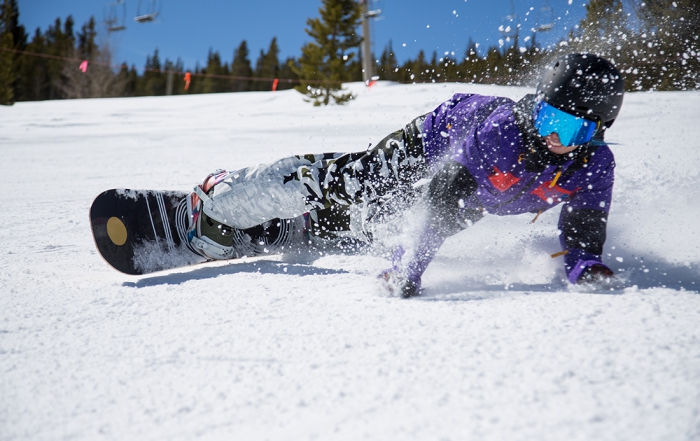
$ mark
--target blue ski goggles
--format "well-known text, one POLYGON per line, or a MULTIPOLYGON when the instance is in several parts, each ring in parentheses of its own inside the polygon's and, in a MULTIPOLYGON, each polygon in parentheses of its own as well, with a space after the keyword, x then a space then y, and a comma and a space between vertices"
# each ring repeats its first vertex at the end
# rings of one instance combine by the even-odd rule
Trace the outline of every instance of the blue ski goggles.
POLYGON ((556 132, 563 146, 571 146, 584 144, 590 141, 600 126, 600 122, 597 122, 573 115, 558 109, 542 100, 540 100, 535 107, 534 116, 534 125, 539 135, 544 137, 556 132))

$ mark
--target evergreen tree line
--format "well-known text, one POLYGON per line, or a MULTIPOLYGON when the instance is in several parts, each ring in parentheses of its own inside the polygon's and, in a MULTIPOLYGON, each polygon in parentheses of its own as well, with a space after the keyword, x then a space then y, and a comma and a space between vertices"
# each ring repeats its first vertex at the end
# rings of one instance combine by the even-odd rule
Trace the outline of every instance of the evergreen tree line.
POLYGON ((535 44, 535 35, 523 37, 517 34, 506 41, 504 46, 491 46, 483 56, 479 54, 477 42, 470 40, 462 58, 447 53, 440 58, 434 51, 429 61, 421 50, 416 59, 410 59, 401 64, 396 61, 390 41, 377 61, 377 71, 382 79, 403 82, 430 82, 453 81, 493 84, 532 86, 536 83, 545 64, 562 55, 574 52, 591 52, 608 58, 619 68, 624 77, 627 90, 685 90, 700 89, 700 20, 700 2, 696 0, 647 0, 633 3, 630 11, 621 0, 591 0, 586 7, 587 15, 567 37, 551 48, 543 48, 535 44), (630 24, 633 13, 639 20, 636 28, 630 24))
POLYGON ((274 79, 279 79, 276 90, 290 89, 295 85, 296 76, 290 66, 295 62, 293 58, 280 62, 277 39, 273 37, 266 52, 261 50, 253 68, 247 43, 244 39, 235 50, 230 64, 222 60, 220 52, 209 49, 206 65, 201 67, 197 64, 194 70, 187 70, 179 58, 174 62, 168 59, 161 61, 158 50, 147 57, 143 74, 139 75, 135 67, 129 68, 123 63, 118 76, 125 79, 125 85, 121 96, 149 96, 251 91, 268 91, 272 89, 274 79), (185 73, 190 71, 191 81, 186 89, 185 73))
MULTIPOLYGON (((75 22, 70 16, 63 22, 58 18, 43 34, 39 28, 30 39, 18 18, 17 0, 0 0, 0 103, 35 100, 92 97, 135 96, 272 90, 272 79, 278 78, 277 90, 295 87, 316 104, 328 104, 330 98, 343 103, 352 97, 340 89, 340 82, 362 81, 360 37, 357 33, 361 15, 359 3, 353 0, 323 0, 319 18, 308 19, 306 32, 314 40, 301 48, 302 56, 280 61, 277 40, 273 38, 267 50, 261 51, 253 66, 245 39, 234 51, 231 63, 224 62, 219 52, 210 49, 205 67, 197 65, 191 72, 191 82, 185 90, 185 69, 181 60, 161 60, 157 49, 148 57, 142 74, 124 64, 115 72, 109 45, 97 45, 95 23, 92 18, 75 33, 75 22), (89 61, 85 74, 78 67, 76 59, 89 61), (39 54, 45 57, 22 54, 18 50, 39 54)), ((541 48, 523 27, 499 46, 482 49, 471 38, 463 55, 432 53, 429 60, 423 50, 414 58, 398 64, 390 41, 376 61, 375 71, 380 79, 409 83, 452 81, 512 85, 531 85, 535 83, 544 65, 562 54, 574 52, 593 52, 611 59, 622 70, 628 90, 677 90, 700 89, 700 3, 696 0, 647 0, 627 6, 622 0, 590 0, 585 18, 558 44, 548 48, 541 48)))
POLYGON ((229 64, 223 61, 218 51, 209 50, 206 66, 197 65, 190 73, 191 82, 185 91, 185 68, 181 60, 162 60, 157 49, 147 57, 143 73, 139 74, 134 66, 123 64, 115 71, 110 47, 106 44, 98 45, 95 19, 91 17, 76 34, 74 19, 70 15, 63 22, 59 18, 43 32, 38 27, 31 39, 18 19, 17 0, 0 0, 0 99, 0 103, 54 99, 98 97, 151 96, 170 94, 203 93, 271 90, 275 78, 282 79, 276 86, 277 90, 293 88, 296 76, 292 68, 293 58, 279 62, 279 50, 276 38, 272 40, 266 52, 261 50, 254 67, 251 63, 247 42, 243 40, 233 53, 233 61, 229 64), (83 59, 87 61, 87 69, 84 73, 79 67, 83 59))
POLYGON ((116 96, 120 95, 119 80, 112 68, 108 48, 97 48, 96 37, 95 20, 91 18, 76 34, 74 30, 75 23, 70 15, 63 23, 58 18, 43 34, 38 28, 30 41, 24 27, 18 21, 19 15, 16 0, 2 0, 0 12, 0 103, 4 104, 21 101, 68 98, 80 98, 96 96, 116 96), (87 74, 83 75, 77 63, 67 64, 66 60, 71 58, 88 60, 92 63, 87 74), (21 51, 44 55, 40 57, 21 54, 21 51))

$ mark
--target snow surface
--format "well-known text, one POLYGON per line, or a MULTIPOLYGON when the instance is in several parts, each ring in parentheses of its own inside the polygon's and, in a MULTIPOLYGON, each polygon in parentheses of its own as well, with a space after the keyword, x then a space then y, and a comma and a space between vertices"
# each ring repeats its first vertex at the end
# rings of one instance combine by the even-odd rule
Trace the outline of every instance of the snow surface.
POLYGON ((459 91, 520 97, 531 89, 452 84, 404 85, 381 83, 369 90, 351 83, 358 96, 350 105, 315 108, 294 91, 22 103, 0 109, 0 397, 0 440, 119 439, 235 440, 415 440, 700 440, 700 171, 700 92, 627 94, 620 117, 607 136, 618 161, 616 187, 609 225, 606 260, 627 282, 629 288, 611 293, 594 293, 568 288, 560 262, 549 255, 559 250, 556 233, 557 209, 546 213, 533 225, 529 216, 487 218, 447 241, 424 276, 424 295, 407 301, 380 295, 375 277, 389 262, 380 256, 304 256, 293 260, 274 256, 210 264, 138 278, 124 275, 105 264, 95 250, 88 223, 88 210, 93 198, 105 189, 117 187, 187 190, 216 168, 234 169, 299 153, 361 150, 459 91))

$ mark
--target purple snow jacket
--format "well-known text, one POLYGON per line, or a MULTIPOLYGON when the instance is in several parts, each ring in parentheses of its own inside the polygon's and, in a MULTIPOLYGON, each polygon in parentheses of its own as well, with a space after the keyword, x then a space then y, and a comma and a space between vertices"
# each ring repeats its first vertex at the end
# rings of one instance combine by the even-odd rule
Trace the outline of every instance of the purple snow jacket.
MULTIPOLYGON (((534 131, 532 124, 532 111, 536 98, 530 94, 517 103, 507 98, 469 94, 455 94, 452 98, 427 115, 423 127, 423 141, 428 163, 437 170, 449 164, 462 170, 462 175, 471 175, 472 189, 459 200, 457 217, 470 217, 468 213, 480 212, 498 215, 513 215, 525 213, 538 213, 562 204, 559 224, 560 242, 564 252, 565 269, 570 282, 575 283, 587 267, 600 263, 613 187, 615 162, 611 149, 600 138, 580 147, 566 155, 556 155, 548 151, 543 141, 534 131)), ((420 283, 420 276, 444 240, 445 234, 439 234, 437 229, 427 224, 414 259, 409 265, 409 278, 420 283)))

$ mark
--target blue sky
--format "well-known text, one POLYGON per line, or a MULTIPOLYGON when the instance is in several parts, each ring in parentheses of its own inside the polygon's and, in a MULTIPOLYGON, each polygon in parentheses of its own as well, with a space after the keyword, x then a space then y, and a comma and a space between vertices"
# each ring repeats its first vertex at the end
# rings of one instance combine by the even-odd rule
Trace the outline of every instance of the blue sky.
MULTIPOLYGON (((249 44, 251 63, 255 62, 261 50, 266 50, 272 38, 277 37, 281 59, 291 56, 299 57, 301 45, 311 40, 304 31, 308 17, 317 17, 322 0, 201 0, 197 1, 163 0, 160 15, 155 23, 139 24, 133 21, 139 7, 139 0, 125 0, 127 11, 126 30, 109 36, 111 46, 115 49, 115 63, 124 61, 140 70, 144 67, 146 58, 158 47, 161 60, 181 58, 186 68, 193 69, 196 63, 204 65, 210 48, 220 53, 223 60, 230 63, 235 48, 245 39, 249 44)), ((415 57, 422 48, 429 57, 434 50, 440 55, 451 51, 461 59, 470 36, 483 48, 495 45, 503 38, 498 28, 504 23, 504 17, 511 14, 511 0, 382 0, 373 2, 373 6, 382 10, 381 18, 373 23, 374 52, 378 57, 391 39, 395 54, 400 62, 415 57)), ((102 23, 103 11, 111 2, 107 0, 19 0, 20 21, 32 36, 37 26, 44 30, 58 17, 74 16, 77 30, 92 14, 100 23, 99 32, 104 39, 107 34, 102 23)), ((514 8, 522 26, 521 39, 530 35, 539 11, 547 2, 554 12, 556 26, 551 31, 539 34, 537 38, 543 45, 557 43, 585 14, 585 0, 513 0, 514 8)))

